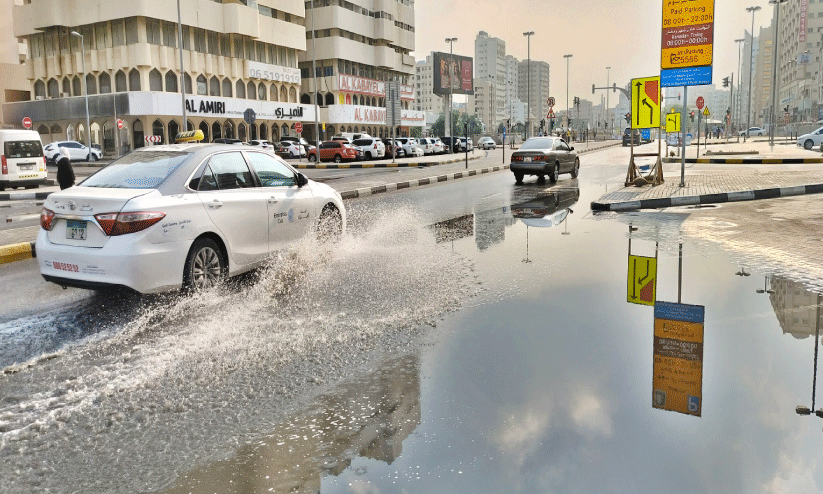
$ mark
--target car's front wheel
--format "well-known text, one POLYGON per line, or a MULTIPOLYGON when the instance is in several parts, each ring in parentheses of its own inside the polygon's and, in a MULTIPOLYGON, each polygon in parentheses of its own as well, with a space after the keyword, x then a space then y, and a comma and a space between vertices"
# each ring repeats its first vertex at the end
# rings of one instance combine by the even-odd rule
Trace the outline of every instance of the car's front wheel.
POLYGON ((804 143, 804 148, 807 150, 811 150, 813 147, 813 142, 811 139, 807 139, 804 143))
POLYGON ((316 162, 317 158, 315 154, 311 154, 308 156, 308 160, 311 162, 316 162))
POLYGON ((341 163, 342 161, 342 157, 340 154, 336 154, 334 158, 334 162, 337 163, 341 163))
POLYGON ((192 246, 187 257, 184 269, 183 285, 185 289, 197 291, 206 289, 220 283, 226 277, 228 269, 221 249, 215 241, 206 237, 197 240, 192 246))
POLYGON ((555 183, 558 181, 559 177, 559 164, 556 163, 552 169, 551 173, 549 174, 549 178, 551 183, 555 183))
POLYGON ((339 240, 342 234, 342 230, 343 226, 342 221, 342 216, 339 210, 330 204, 325 206, 320 216, 317 227, 317 234, 318 240, 322 242, 331 241, 333 242, 339 240))
POLYGON ((577 159, 576 157, 574 165, 571 171, 571 177, 573 178, 577 178, 579 174, 579 170, 580 164, 578 157, 577 159))
POLYGON ((92 162, 96 162, 97 160, 96 154, 91 152, 89 154, 88 161, 92 162))

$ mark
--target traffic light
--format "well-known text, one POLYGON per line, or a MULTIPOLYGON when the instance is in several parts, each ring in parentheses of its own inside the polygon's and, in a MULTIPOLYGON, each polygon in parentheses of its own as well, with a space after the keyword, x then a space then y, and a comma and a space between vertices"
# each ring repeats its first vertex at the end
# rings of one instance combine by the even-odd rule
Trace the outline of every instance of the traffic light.
POLYGON ((631 119, 631 113, 626 113, 624 117, 627 123, 630 123, 631 119))
POLYGON ((723 80, 722 85, 723 83, 723 87, 729 87, 729 77, 725 77, 723 80))
POLYGON ((694 119, 695 113, 694 111, 691 111, 689 115, 690 115, 690 119, 693 123, 694 119))

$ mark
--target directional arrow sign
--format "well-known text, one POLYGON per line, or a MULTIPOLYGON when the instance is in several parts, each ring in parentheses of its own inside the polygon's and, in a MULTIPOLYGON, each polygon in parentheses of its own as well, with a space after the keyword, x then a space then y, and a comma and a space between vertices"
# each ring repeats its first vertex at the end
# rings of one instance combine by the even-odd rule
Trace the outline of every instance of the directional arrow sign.
POLYGON ((660 127, 660 76, 632 79, 632 100, 631 105, 632 111, 631 128, 636 129, 652 128, 660 127))
POLYGON ((646 257, 629 255, 628 275, 627 302, 650 306, 654 306, 656 297, 656 269, 657 259, 652 257, 646 257))
POLYGON ((675 133, 680 131, 680 113, 671 113, 666 115, 666 133, 675 133))

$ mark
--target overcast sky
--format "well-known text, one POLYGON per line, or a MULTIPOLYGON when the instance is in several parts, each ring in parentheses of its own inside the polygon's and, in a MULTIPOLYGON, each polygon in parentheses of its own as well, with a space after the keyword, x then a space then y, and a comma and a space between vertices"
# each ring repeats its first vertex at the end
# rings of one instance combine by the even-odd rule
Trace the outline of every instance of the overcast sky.
MULTIPOLYGON (((599 103, 600 95, 591 95, 591 85, 606 86, 607 66, 611 66, 610 81, 625 86, 631 78, 659 75, 662 13, 663 0, 579 0, 575 1, 541 0, 496 1, 492 0, 415 0, 416 49, 414 55, 419 61, 432 51, 449 52, 449 44, 444 41, 447 37, 457 37, 454 47, 455 54, 474 57, 474 42, 478 32, 482 30, 506 42, 506 53, 524 61, 527 57, 527 41, 522 32, 534 31, 531 41, 531 58, 548 62, 551 66, 550 93, 558 99, 558 106, 565 106, 566 86, 566 61, 563 54, 572 54, 569 64, 569 98, 576 96, 599 103)), ((737 81, 738 44, 733 41, 743 37, 744 31, 751 29, 752 15, 744 9, 750 6, 761 6, 754 16, 755 35, 759 34, 759 26, 769 26, 774 8, 765 0, 715 0, 713 82, 719 88, 723 78, 734 72, 737 81)), ((617 100, 613 92, 609 102, 613 108, 617 100)))

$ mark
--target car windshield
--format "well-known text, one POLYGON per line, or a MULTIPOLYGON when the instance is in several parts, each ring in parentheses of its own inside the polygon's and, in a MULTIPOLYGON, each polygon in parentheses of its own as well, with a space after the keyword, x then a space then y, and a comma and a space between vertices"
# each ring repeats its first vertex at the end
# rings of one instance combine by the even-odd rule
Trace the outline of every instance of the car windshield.
POLYGON ((138 151, 125 156, 113 162, 81 183, 80 186, 88 187, 149 189, 158 187, 163 181, 189 157, 190 153, 182 151, 138 151))
POLYGON ((520 148, 521 150, 540 149, 551 149, 553 146, 553 139, 549 138, 531 138, 526 141, 520 148))
POLYGON ((353 142, 354 145, 361 146, 367 146, 372 144, 372 143, 371 139, 358 139, 353 142))
POLYGON ((43 157, 43 149, 40 141, 30 140, 32 141, 9 141, 5 142, 4 151, 4 156, 9 159, 14 158, 22 158, 43 157))

